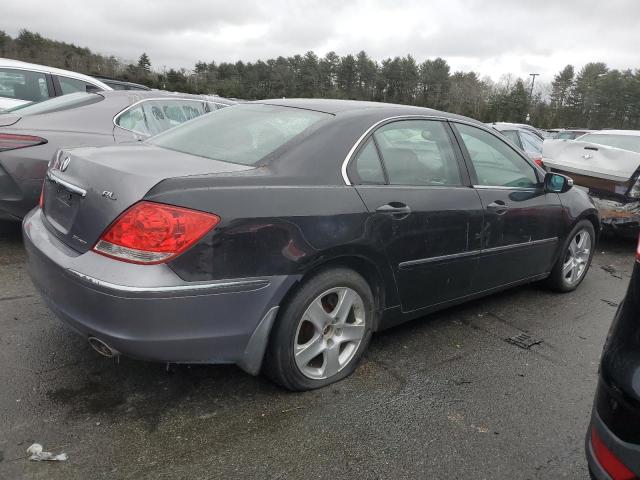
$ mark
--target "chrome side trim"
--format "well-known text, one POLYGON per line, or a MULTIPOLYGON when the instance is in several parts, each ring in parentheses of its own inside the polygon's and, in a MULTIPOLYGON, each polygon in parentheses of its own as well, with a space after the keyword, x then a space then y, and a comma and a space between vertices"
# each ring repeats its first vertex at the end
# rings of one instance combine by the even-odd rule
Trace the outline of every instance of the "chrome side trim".
POLYGON ((401 269, 406 269, 414 266, 437 262, 453 260, 489 253, 493 253, 505 251, 518 248, 540 245, 548 243, 557 243, 558 237, 549 238, 514 244, 464 252, 447 255, 432 257, 401 262, 398 267, 401 269))
POLYGON ((453 254, 427 258, 407 261, 399 264, 399 268, 402 269, 411 268, 409 267, 420 265, 442 261, 453 260, 464 258, 481 254, 483 252, 480 250, 475 250, 453 254))
POLYGON ((163 286, 151 287, 143 287, 129 286, 117 284, 98 279, 71 269, 67 269, 68 272, 81 279, 96 286, 122 292, 135 293, 161 293, 184 292, 208 290, 216 291, 217 290, 226 290, 230 288, 239 288, 256 289, 265 287, 269 285, 269 281, 262 279, 220 281, 201 283, 190 285, 163 286))
POLYGON ((503 190, 529 191, 534 192, 539 190, 541 188, 531 187, 517 187, 499 186, 477 185, 472 185, 472 187, 476 189, 503 190))
POLYGON ((46 175, 46 177, 48 180, 61 186, 70 192, 78 194, 82 197, 86 197, 87 191, 84 189, 60 178, 51 172, 49 170, 46 175))
POLYGON ((492 253, 504 251, 522 247, 539 245, 549 243, 557 243, 558 237, 549 238, 514 244, 483 249, 481 253, 492 253))
POLYGON ((383 123, 393 120, 410 119, 417 119, 434 120, 447 121, 448 119, 440 116, 418 115, 401 115, 397 116, 388 117, 378 121, 369 127, 358 139, 346 155, 341 167, 341 174, 346 186, 353 185, 347 175, 347 168, 351 158, 362 142, 369 134, 370 132, 383 123))

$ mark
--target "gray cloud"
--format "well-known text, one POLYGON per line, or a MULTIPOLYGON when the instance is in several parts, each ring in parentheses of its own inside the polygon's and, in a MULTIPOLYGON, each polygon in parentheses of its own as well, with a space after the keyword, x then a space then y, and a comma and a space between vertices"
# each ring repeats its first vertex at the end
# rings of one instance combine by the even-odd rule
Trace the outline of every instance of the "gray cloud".
POLYGON ((4 11, 0 19, 0 28, 14 35, 23 27, 52 38, 88 47, 98 52, 135 60, 144 50, 148 53, 156 70, 165 66, 191 68, 196 61, 251 61, 315 50, 320 56, 333 49, 340 54, 355 53, 363 49, 378 60, 391 56, 411 54, 419 61, 437 56, 445 57, 455 69, 473 70, 496 79, 506 72, 523 75, 535 70, 548 79, 567 63, 579 66, 589 61, 603 61, 616 68, 639 67, 637 20, 640 16, 640 3, 636 0, 539 0, 535 2, 515 2, 511 0, 397 0, 393 2, 378 0, 313 0, 272 0, 268 2, 251 0, 220 1, 216 0, 139 0, 127 2, 85 3, 69 0, 43 3, 37 0, 20 0, 4 11))

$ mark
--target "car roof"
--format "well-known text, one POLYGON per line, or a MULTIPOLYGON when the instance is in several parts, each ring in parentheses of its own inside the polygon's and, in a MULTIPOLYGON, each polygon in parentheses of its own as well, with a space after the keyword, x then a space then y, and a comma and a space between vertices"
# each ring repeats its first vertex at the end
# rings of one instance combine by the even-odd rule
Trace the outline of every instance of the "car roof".
POLYGON ((347 114, 356 114, 360 113, 367 116, 384 118, 391 116, 421 116, 442 118, 449 119, 456 119, 481 125, 482 123, 472 119, 458 115, 423 107, 407 105, 378 102, 350 100, 328 99, 310 99, 296 98, 288 99, 277 99, 259 100, 248 103, 255 103, 275 105, 312 110, 339 116, 347 114))
POLYGON ((5 58, 0 58, 0 68, 7 68, 32 71, 44 73, 49 73, 76 79, 90 83, 107 91, 112 90, 112 88, 99 80, 91 76, 67 70, 36 64, 5 58))

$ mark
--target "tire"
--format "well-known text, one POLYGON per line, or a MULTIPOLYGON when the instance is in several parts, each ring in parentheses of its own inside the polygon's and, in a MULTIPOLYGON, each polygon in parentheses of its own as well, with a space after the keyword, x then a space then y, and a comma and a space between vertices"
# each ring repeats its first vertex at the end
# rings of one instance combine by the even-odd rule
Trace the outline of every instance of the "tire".
POLYGON ((277 384, 290 390, 299 391, 321 388, 347 377, 354 371, 370 341, 376 318, 375 304, 371 288, 362 276, 349 269, 337 268, 323 271, 306 280, 281 309, 272 331, 266 353, 264 373, 277 384))
POLYGON ((581 220, 576 224, 567 237, 562 247, 562 249, 557 261, 550 275, 546 280, 546 285, 554 291, 562 293, 570 292, 576 289, 584 279, 590 267, 595 247, 595 231, 592 223, 587 220, 581 220), (587 242, 588 239, 589 245, 583 244, 581 248, 577 243, 581 241, 587 242))

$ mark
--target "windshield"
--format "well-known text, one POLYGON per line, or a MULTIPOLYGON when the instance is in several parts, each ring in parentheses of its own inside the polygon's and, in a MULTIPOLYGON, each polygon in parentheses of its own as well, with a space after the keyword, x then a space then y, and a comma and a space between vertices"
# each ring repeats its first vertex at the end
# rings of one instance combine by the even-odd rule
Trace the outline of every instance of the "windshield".
POLYGON ((247 165, 256 165, 265 157, 284 145, 319 121, 330 118, 329 114, 309 110, 262 104, 244 104, 229 107, 201 117, 158 135, 147 142, 164 148, 212 159, 247 165))
POLYGON ((9 109, 2 113, 15 113, 24 116, 49 113, 71 109, 96 103, 104 99, 101 95, 81 92, 70 94, 52 98, 52 99, 40 102, 32 102, 9 109))
POLYGON ((595 133, 591 134, 586 134, 579 138, 580 141, 594 143, 611 147, 627 150, 638 153, 640 153, 640 135, 628 135, 602 134, 595 133))

